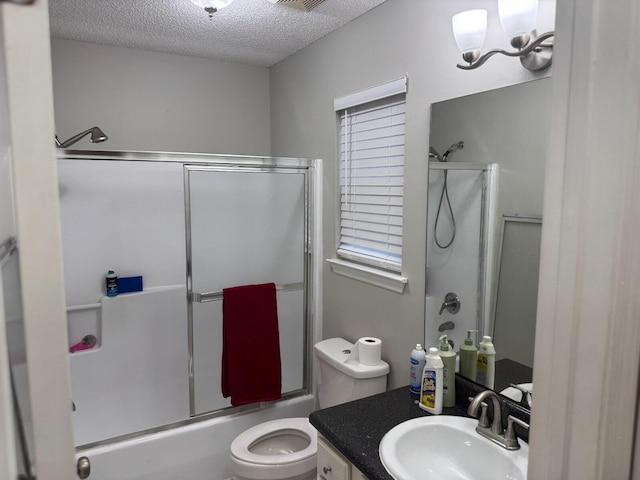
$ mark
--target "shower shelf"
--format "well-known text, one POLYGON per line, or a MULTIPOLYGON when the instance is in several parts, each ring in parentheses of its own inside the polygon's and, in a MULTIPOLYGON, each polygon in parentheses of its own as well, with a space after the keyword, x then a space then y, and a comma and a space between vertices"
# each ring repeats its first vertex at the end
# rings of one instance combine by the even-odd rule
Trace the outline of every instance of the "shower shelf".
MULTIPOLYGON (((193 293, 191 295, 191 301, 197 303, 202 303, 223 300, 223 291, 219 291, 215 292, 193 293)), ((296 282, 298 283, 280 284, 276 284, 276 291, 292 291, 303 290, 304 286, 304 282, 296 282)))

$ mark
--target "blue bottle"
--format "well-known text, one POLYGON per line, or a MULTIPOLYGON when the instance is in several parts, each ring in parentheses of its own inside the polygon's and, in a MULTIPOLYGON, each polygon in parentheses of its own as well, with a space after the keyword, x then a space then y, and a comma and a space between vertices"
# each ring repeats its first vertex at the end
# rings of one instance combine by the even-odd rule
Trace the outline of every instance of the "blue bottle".
POLYGON ((114 270, 108 270, 106 277, 106 295, 109 297, 113 297, 118 295, 118 279, 116 274, 114 270))
POLYGON ((410 382, 409 386, 411 393, 420 394, 422 382, 422 374, 426 360, 426 354, 421 344, 417 344, 411 353, 410 364, 410 382))

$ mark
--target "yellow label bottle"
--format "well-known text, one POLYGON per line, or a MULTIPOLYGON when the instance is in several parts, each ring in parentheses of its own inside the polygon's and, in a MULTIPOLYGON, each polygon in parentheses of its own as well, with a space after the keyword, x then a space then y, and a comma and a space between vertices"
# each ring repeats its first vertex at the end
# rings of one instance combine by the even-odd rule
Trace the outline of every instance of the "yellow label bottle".
POLYGON ((495 358, 496 352, 490 336, 483 336, 483 338, 479 345, 477 364, 477 382, 485 386, 490 389, 494 389, 495 371, 495 358))
POLYGON ((431 347, 426 357, 426 363, 423 371, 422 378, 419 407, 433 414, 439 414, 442 412, 443 400, 443 373, 444 365, 438 353, 438 348, 431 347))

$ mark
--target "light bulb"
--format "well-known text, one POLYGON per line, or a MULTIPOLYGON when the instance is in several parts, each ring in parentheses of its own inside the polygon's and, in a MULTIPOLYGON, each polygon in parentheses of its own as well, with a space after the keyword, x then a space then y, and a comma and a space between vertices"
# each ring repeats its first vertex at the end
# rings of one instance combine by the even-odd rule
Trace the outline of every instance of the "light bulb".
POLYGON ((455 40, 466 61, 469 54, 477 58, 481 49, 485 38, 487 27, 487 11, 483 9, 476 9, 462 12, 456 15, 452 19, 452 24, 455 40))
POLYGON ((500 20, 504 30, 509 39, 524 35, 529 35, 534 28, 537 14, 538 4, 538 0, 498 0, 498 7, 500 20))
POLYGON ((227 6, 233 2, 233 0, 189 0, 194 4, 204 9, 209 8, 219 9, 223 8, 227 6))

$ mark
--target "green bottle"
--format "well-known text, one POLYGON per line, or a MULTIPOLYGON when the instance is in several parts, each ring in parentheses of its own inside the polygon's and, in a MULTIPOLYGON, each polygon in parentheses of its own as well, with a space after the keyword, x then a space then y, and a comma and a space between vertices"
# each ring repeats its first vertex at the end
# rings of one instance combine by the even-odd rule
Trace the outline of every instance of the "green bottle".
POLYGON ((477 330, 467 330, 467 337, 464 341, 464 344, 460 346, 460 374, 473 381, 476 381, 477 365, 477 347, 473 344, 473 340, 471 334, 477 330))
POLYGON ((455 376, 456 354, 455 352, 450 350, 446 334, 439 337, 440 343, 438 353, 442 360, 444 365, 443 372, 443 407, 453 407, 455 404, 455 376))

